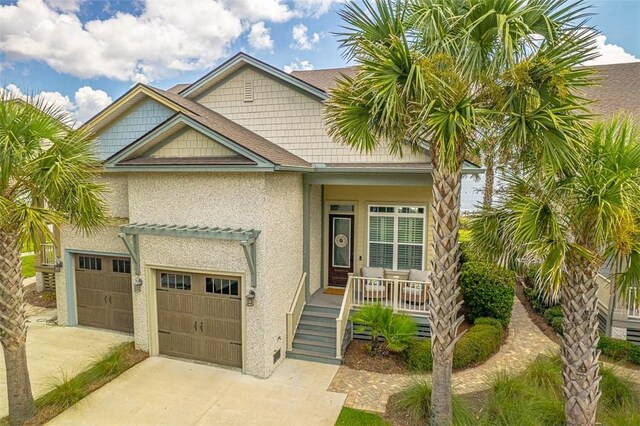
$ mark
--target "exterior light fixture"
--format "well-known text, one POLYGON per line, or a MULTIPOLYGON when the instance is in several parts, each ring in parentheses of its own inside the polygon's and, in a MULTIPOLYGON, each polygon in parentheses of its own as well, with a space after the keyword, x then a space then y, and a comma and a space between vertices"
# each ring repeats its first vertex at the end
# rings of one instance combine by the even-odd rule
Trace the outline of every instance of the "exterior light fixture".
POLYGON ((61 269, 63 266, 63 261, 61 259, 57 258, 56 259, 54 263, 54 267, 58 269, 61 269))
POLYGON ((254 306, 254 302, 255 300, 256 294, 254 290, 250 290, 247 295, 246 298, 246 306, 250 307, 254 306))
POLYGON ((138 274, 133 281, 134 289, 137 293, 138 292, 141 290, 141 287, 143 283, 143 280, 138 274))

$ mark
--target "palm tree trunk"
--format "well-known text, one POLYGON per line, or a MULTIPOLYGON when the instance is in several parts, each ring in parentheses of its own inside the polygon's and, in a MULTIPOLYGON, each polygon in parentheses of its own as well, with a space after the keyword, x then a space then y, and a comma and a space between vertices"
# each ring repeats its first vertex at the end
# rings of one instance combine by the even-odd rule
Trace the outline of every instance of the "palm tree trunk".
POLYGON ((565 400, 565 414, 567 425, 595 425, 597 405, 600 396, 599 384, 600 380, 598 359, 600 354, 597 346, 599 338, 598 331, 597 283, 596 278, 598 267, 579 256, 572 260, 568 273, 569 282, 562 289, 561 294, 562 308, 564 316, 563 331, 563 344, 561 350, 561 356, 563 364, 563 389, 565 400))
POLYGON ((483 206, 487 208, 491 207, 492 205, 494 189, 495 172, 494 165, 494 161, 492 155, 487 155, 485 159, 485 165, 486 169, 485 174, 485 183, 483 197, 483 206))
POLYGON ((431 402, 432 408, 432 418, 430 424, 436 426, 450 425, 452 421, 452 389, 451 384, 453 353, 454 346, 457 340, 457 329, 464 317, 458 317, 458 311, 462 302, 458 302, 460 289, 458 285, 459 275, 459 246, 458 241, 461 177, 461 166, 455 172, 435 167, 433 174, 433 234, 432 285, 429 290, 430 302, 433 365, 431 402))
POLYGON ((26 316, 23 293, 20 253, 20 243, 15 232, 0 232, 0 340, 4 353, 7 382, 9 413, 9 420, 11 424, 22 424, 33 416, 35 408, 28 371, 26 353, 26 335, 27 331, 26 316))

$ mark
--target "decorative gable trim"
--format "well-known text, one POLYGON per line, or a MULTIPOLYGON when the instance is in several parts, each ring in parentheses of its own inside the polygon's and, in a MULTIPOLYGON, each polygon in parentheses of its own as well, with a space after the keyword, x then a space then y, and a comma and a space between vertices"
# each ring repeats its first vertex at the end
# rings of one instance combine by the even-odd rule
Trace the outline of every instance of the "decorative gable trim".
POLYGON ((209 73, 204 76, 179 93, 180 95, 191 99, 196 98, 220 81, 232 74, 242 67, 248 65, 256 68, 277 79, 295 87, 321 100, 327 99, 328 95, 323 91, 281 70, 250 56, 243 52, 240 52, 209 73))
MULTIPOLYGON (((105 169, 132 169, 134 166, 130 166, 123 163, 147 152, 153 152, 163 145, 155 146, 148 146, 155 142, 173 136, 175 127, 183 125, 200 133, 232 151, 239 157, 246 160, 243 164, 233 163, 233 170, 246 169, 250 170, 269 171, 275 170, 275 165, 271 162, 201 124, 181 113, 177 113, 143 136, 108 159, 105 163, 105 169)), ((157 167, 163 170, 181 168, 190 169, 188 164, 176 165, 162 165, 153 163, 148 166, 135 165, 136 169, 141 168, 157 167)), ((217 165, 199 166, 199 168, 212 169, 225 168, 224 164, 217 165)))

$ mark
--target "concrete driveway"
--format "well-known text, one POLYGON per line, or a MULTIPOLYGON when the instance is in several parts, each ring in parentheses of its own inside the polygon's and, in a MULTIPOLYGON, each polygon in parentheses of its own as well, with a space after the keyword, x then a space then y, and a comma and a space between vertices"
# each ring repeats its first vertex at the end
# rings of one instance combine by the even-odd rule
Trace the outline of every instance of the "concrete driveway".
MULTIPOLYGON (((113 346, 133 339, 130 335, 82 327, 64 327, 46 324, 46 320, 55 316, 56 310, 41 311, 38 315, 29 317, 30 323, 27 336, 27 357, 33 393, 35 397, 41 396, 49 390, 53 382, 61 378, 64 373, 71 378, 92 364, 113 346)), ((0 417, 5 416, 8 412, 6 380, 6 373, 3 354, 0 349, 0 358, 2 362, 0 369, 0 417)))
POLYGON ((268 380, 259 379, 231 370, 161 357, 152 357, 139 364, 53 420, 51 425, 153 425, 161 424, 180 425, 334 425, 347 395, 330 392, 326 390, 339 367, 289 359, 285 359, 268 380))

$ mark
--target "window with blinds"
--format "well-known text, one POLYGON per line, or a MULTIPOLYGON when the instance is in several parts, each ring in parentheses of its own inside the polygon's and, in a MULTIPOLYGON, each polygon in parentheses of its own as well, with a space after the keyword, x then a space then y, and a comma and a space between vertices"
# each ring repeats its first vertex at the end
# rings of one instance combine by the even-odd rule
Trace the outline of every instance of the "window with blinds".
POLYGON ((368 235, 368 266, 375 267, 381 267, 394 270, 424 269, 424 261, 423 257, 425 240, 425 211, 426 207, 388 206, 369 206, 368 235))

